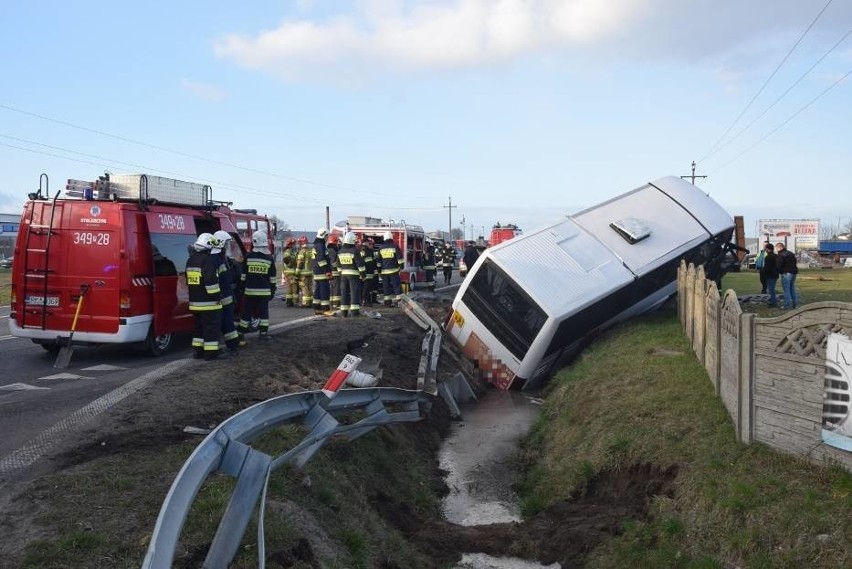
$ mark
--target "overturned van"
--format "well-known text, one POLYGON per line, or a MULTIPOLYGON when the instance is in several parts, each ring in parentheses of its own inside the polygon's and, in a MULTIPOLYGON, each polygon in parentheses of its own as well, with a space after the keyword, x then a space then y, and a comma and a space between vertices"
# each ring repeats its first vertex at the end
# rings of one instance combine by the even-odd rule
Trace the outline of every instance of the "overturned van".
POLYGON ((644 185, 625 194, 484 251, 459 289, 445 329, 476 364, 482 376, 502 390, 513 386, 535 387, 577 352, 587 338, 616 323, 659 306, 676 292, 677 267, 681 261, 706 265, 709 278, 720 278, 725 257, 731 255, 734 224, 732 217, 703 191, 673 175, 644 185))

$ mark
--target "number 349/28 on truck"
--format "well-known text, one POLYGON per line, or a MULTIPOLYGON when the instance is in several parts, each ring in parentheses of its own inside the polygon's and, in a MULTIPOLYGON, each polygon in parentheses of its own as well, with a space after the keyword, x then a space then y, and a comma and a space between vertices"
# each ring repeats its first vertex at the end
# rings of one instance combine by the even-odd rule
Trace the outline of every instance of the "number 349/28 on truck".
POLYGON ((78 306, 82 301, 73 336, 75 344, 142 343, 152 354, 159 355, 172 347, 174 335, 194 329, 184 276, 188 250, 198 234, 222 229, 233 235, 231 257, 241 263, 245 252, 243 228, 266 229, 271 243, 274 230, 266 218, 253 211, 231 209, 227 203, 212 201, 210 186, 140 174, 119 176, 106 175, 93 182, 69 180, 64 195, 49 196, 46 186, 30 196, 24 207, 16 245, 12 281, 10 327, 12 335, 29 338, 51 351, 60 348, 60 340, 69 336, 78 306))

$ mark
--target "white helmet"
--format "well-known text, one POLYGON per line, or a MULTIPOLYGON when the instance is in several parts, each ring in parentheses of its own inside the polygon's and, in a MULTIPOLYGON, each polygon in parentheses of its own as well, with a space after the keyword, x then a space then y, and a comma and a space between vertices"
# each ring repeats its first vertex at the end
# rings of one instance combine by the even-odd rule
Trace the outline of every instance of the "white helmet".
POLYGON ((344 244, 350 245, 354 245, 356 241, 356 236, 354 232, 348 232, 344 237, 344 244))
POLYGON ((213 235, 209 233, 201 233, 197 238, 193 246, 196 251, 211 250, 212 246, 211 240, 213 239, 213 235))
POLYGON ((328 231, 324 228, 319 228, 315 237, 320 239, 324 239, 328 236, 328 231))
POLYGON ((386 241, 388 240, 392 240, 393 237, 391 232, 390 231, 386 231, 383 235, 383 239, 386 241))
POLYGON ((256 230, 252 235, 252 239, 253 249, 257 251, 264 252, 268 252, 268 238, 266 233, 261 230, 256 230))
POLYGON ((228 241, 232 239, 232 236, 226 231, 222 230, 218 230, 212 235, 219 240, 222 245, 223 245, 228 241))

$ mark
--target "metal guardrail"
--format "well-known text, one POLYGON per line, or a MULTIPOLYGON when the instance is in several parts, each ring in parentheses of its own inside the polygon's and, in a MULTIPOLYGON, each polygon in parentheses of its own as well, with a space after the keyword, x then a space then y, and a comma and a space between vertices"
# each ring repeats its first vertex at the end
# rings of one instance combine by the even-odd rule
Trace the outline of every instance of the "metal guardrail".
POLYGON ((301 468, 333 435, 343 435, 352 440, 365 434, 380 425, 417 421, 431 408, 432 398, 423 392, 393 388, 361 388, 341 390, 331 397, 321 390, 284 395, 257 404, 227 419, 206 437, 187 460, 171 486, 160 511, 142 567, 146 569, 163 569, 171 567, 182 528, 194 500, 206 480, 213 474, 220 473, 235 477, 237 481, 210 547, 203 566, 210 569, 227 568, 236 554, 259 499, 260 503, 257 528, 259 567, 265 567, 264 526, 263 522, 266 491, 271 472, 288 463, 301 468), (283 425, 298 422, 310 427, 310 433, 299 444, 276 457, 271 456, 252 448, 250 443, 262 435, 283 425), (354 424, 341 424, 336 417, 355 410, 364 410, 365 416, 354 424))

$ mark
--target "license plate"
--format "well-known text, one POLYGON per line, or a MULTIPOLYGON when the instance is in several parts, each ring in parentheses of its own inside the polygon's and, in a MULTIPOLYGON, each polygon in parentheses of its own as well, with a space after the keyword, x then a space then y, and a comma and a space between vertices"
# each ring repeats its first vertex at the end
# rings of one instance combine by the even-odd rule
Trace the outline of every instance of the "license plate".
MULTIPOLYGON (((25 305, 39 305, 43 306, 45 304, 43 296, 29 295, 25 298, 25 305)), ((48 307, 59 307, 59 296, 48 296, 47 299, 47 303, 46 303, 48 307)))
POLYGON ((460 312, 456 311, 454 311, 452 318, 456 325, 460 327, 463 327, 464 323, 464 319, 460 312))

